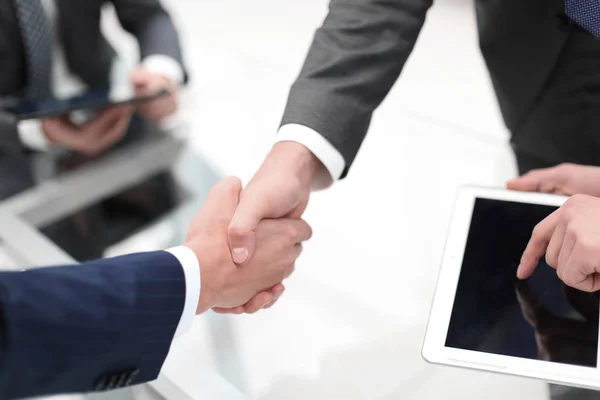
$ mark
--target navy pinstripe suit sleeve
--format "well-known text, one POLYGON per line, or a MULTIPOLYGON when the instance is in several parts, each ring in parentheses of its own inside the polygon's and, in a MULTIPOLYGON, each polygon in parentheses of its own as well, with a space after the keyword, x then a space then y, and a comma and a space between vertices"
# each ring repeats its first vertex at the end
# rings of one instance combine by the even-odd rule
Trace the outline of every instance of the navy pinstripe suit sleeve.
POLYGON ((152 380, 157 377, 168 352, 183 310, 185 299, 185 277, 182 267, 174 256, 166 252, 152 252, 90 262, 76 266, 60 266, 21 272, 0 272, 0 399, 8 399, 62 393, 87 392, 122 387, 152 380))

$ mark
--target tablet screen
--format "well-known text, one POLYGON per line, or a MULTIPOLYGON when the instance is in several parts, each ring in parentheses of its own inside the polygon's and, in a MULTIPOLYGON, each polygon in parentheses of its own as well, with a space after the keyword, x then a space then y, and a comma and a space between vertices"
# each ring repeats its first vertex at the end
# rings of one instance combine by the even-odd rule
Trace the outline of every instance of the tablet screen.
POLYGON ((522 282, 516 278, 516 271, 523 251, 536 224, 554 211, 556 207, 477 198, 475 204, 446 341, 447 347, 581 366, 597 367, 599 302, 597 295, 581 292, 567 287, 557 278, 556 271, 541 261, 532 277, 522 282))

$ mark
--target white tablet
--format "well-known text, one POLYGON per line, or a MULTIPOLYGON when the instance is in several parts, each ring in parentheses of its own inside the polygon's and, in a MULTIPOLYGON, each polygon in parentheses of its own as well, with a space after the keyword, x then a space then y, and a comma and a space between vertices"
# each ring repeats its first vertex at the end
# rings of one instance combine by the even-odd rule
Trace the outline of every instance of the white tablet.
POLYGON ((469 187, 461 190, 458 195, 450 226, 437 286, 423 348, 423 356, 429 362, 536 378, 555 383, 596 389, 600 389, 600 380, 598 334, 599 306, 598 295, 580 292, 565 286, 558 278, 555 271, 542 261, 531 278, 521 282, 515 277, 519 261, 535 225, 565 202, 566 198, 543 194, 519 193, 502 190, 469 187))

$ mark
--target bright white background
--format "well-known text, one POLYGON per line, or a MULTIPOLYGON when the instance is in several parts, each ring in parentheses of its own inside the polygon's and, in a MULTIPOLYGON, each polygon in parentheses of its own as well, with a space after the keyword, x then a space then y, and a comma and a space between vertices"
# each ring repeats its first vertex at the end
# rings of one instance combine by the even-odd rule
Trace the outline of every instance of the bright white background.
MULTIPOLYGON (((221 371, 252 399, 382 399, 546 399, 547 386, 539 382, 491 374, 427 365, 420 353, 454 195, 460 184, 502 185, 515 169, 492 89, 478 48, 472 1, 462 0, 437 1, 401 78, 375 117, 371 131, 347 179, 328 191, 314 195, 306 217, 315 230, 281 301, 272 310, 251 316, 225 317, 210 315, 198 318, 192 332, 175 344, 164 370, 191 391, 201 384, 198 376, 205 369, 221 371)), ((325 15, 328 0, 165 0, 180 26, 193 83, 193 98, 188 102, 192 126, 192 146, 227 173, 248 180, 268 150, 276 132, 289 87, 299 69, 315 29, 325 15)), ((121 42, 125 49, 132 43, 121 42)))

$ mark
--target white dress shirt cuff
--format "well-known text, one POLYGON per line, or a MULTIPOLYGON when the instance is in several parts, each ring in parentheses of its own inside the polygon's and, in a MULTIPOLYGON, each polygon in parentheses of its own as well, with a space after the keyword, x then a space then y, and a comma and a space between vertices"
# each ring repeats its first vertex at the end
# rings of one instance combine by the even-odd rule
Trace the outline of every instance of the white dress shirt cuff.
POLYGON ((40 120, 25 120, 18 123, 18 132, 20 140, 25 146, 32 150, 39 151, 46 151, 50 150, 51 146, 43 131, 40 120))
POLYGON ((142 61, 142 65, 148 70, 154 73, 162 75, 168 78, 177 85, 183 84, 185 79, 185 74, 183 69, 179 62, 170 56, 157 54, 155 55, 151 55, 147 57, 142 61))
POLYGON ((175 256, 180 263, 184 272, 186 287, 185 301, 183 311, 174 337, 176 338, 188 332, 192 325, 196 312, 200 295, 201 285, 201 279, 198 259, 193 251, 187 247, 181 246, 165 250, 175 256))
POLYGON ((344 158, 338 150, 325 138, 320 134, 314 130, 305 126, 297 124, 288 124, 281 127, 276 138, 276 143, 286 141, 291 141, 299 143, 308 148, 321 162, 325 166, 325 170, 319 171, 315 176, 313 183, 313 190, 325 189, 340 178, 346 166, 344 158))

